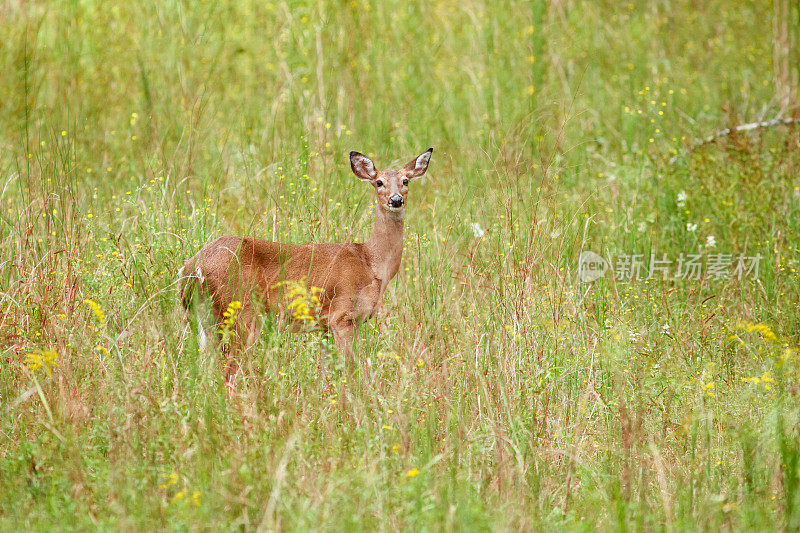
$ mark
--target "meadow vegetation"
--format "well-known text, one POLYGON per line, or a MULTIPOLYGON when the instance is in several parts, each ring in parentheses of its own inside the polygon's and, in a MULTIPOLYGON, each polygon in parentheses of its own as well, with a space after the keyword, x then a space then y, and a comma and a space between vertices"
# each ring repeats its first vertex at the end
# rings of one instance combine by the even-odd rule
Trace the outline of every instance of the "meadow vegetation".
POLYGON ((794 124, 736 134, 696 147, 696 139, 726 126, 797 114, 798 25, 799 5, 790 0, 625 2, 574 0, 535 2, 353 0, 189 2, 171 0, 123 2, 0 2, 0 512, 0 529, 404 529, 421 530, 546 529, 796 530, 800 524, 798 484, 800 351, 800 136, 794 124), (237 392, 229 397, 222 376, 225 356, 219 347, 200 350, 177 299, 177 269, 211 238, 239 234, 291 242, 363 241, 371 230, 374 192, 350 173, 347 153, 359 149, 382 167, 406 162, 432 145, 435 150, 427 176, 410 187, 402 268, 384 298, 382 313, 362 328, 352 370, 313 333, 296 334, 269 318, 258 344, 244 362, 237 392), (583 284, 577 275, 581 251, 595 251, 616 267, 623 256, 680 258, 699 253, 704 268, 699 279, 605 277, 583 284), (761 257, 758 273, 727 277, 708 273, 711 255, 761 257))

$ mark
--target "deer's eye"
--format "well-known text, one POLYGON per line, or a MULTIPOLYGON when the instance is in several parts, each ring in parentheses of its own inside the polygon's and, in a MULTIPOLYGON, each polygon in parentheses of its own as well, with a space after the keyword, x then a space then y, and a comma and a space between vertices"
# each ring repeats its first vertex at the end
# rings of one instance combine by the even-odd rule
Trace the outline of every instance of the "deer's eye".
POLYGON ((409 181, 408 179, 404 179, 403 181, 403 185, 406 186, 408 185, 409 181))
POLYGON ((382 180, 377 180, 376 182, 376 186, 380 188, 381 186, 382 188, 383 184, 382 180))

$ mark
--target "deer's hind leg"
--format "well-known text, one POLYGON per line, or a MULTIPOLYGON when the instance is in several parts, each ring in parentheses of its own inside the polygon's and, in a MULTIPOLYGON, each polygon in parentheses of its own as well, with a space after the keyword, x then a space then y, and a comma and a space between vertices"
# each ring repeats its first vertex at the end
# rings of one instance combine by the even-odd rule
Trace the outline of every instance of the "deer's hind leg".
POLYGON ((234 379, 241 367, 239 360, 245 357, 253 350, 259 339, 263 325, 263 316, 259 312, 261 306, 250 298, 244 300, 241 307, 236 314, 231 332, 228 360, 225 374, 226 382, 234 379))

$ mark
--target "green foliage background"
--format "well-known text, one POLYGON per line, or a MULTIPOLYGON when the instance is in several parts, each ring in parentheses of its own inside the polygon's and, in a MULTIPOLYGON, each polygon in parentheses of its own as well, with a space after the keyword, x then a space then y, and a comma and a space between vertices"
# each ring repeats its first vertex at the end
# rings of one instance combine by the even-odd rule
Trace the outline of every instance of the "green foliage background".
POLYGON ((796 21, 800 7, 789 0, 690 2, 501 1, 130 2, 75 1, 0 3, 0 526, 4 529, 425 529, 430 530, 571 528, 796 529, 800 523, 798 476, 800 138, 794 125, 723 137, 693 150, 697 139, 723 127, 797 113, 797 25, 781 35, 772 16, 779 2, 796 21), (238 392, 226 394, 219 350, 200 351, 176 300, 176 269, 213 236, 236 233, 294 242, 365 240, 371 228, 371 191, 349 173, 348 151, 368 152, 380 167, 404 163, 430 146, 435 148, 429 174, 410 191, 403 268, 384 298, 384 313, 362 328, 354 373, 347 375, 338 356, 319 350, 317 336, 292 334, 272 319, 244 366, 238 392), (582 249, 613 258, 623 254, 731 254, 763 257, 758 278, 577 282, 577 262, 582 249), (772 63, 782 52, 791 59, 788 77, 772 63), (789 104, 775 97, 786 86, 795 88, 789 104))

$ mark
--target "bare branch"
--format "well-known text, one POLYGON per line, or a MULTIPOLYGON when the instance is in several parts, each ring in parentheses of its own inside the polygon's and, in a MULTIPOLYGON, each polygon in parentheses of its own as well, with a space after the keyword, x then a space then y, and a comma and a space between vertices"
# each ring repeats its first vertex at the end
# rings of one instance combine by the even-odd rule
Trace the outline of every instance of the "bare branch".
MULTIPOLYGON (((704 146, 717 140, 722 137, 735 133, 748 131, 780 125, 792 125, 800 123, 800 118, 785 118, 777 117, 771 120, 767 121, 749 123, 730 128, 725 128, 714 133, 703 139, 696 139, 695 144, 688 149, 688 152, 692 152, 704 146)), ((676 154, 669 160, 669 164, 673 164, 677 159, 679 154, 676 154)))

